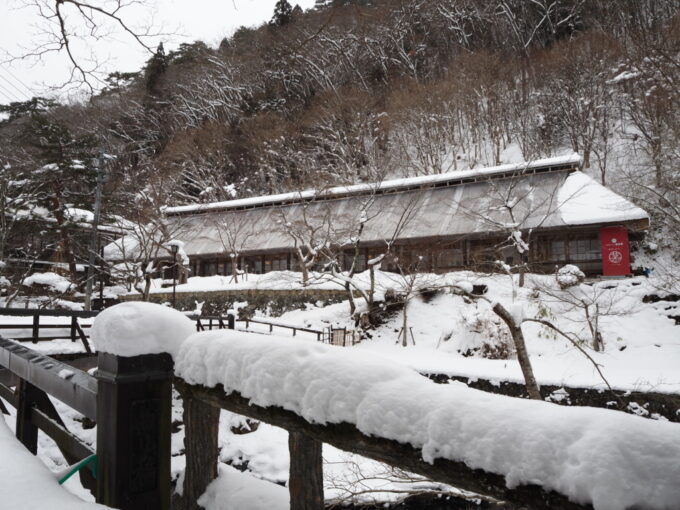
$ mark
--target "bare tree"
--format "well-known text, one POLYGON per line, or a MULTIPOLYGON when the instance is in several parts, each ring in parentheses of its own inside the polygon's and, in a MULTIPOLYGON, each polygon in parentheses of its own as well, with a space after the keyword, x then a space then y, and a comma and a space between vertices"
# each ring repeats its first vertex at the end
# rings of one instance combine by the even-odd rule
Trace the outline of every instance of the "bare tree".
POLYGON ((605 346, 601 330, 601 320, 606 317, 624 316, 630 314, 630 309, 622 304, 622 296, 617 286, 613 288, 604 282, 598 282, 591 284, 579 283, 563 288, 554 284, 549 284, 543 280, 536 278, 532 278, 532 286, 543 295, 542 301, 548 304, 559 307, 561 320, 573 323, 578 329, 572 336, 583 343, 589 344, 594 351, 603 351, 605 346))
POLYGON ((152 55, 154 51, 152 41, 162 34, 150 24, 140 26, 136 24, 134 10, 143 8, 146 3, 142 0, 108 0, 101 2, 90 0, 22 0, 25 7, 31 9, 40 22, 35 24, 38 28, 35 46, 26 50, 22 55, 9 56, 8 62, 24 59, 40 60, 48 55, 61 53, 65 54, 70 67, 69 77, 62 87, 69 85, 77 87, 83 86, 92 93, 98 85, 104 84, 101 62, 90 52, 83 51, 83 46, 90 48, 102 39, 114 37, 115 33, 124 35, 152 55))
POLYGON ((214 222, 221 243, 224 249, 229 255, 231 262, 231 281, 238 284, 238 277, 243 274, 241 258, 243 252, 247 247, 250 240, 256 233, 252 224, 247 217, 236 215, 228 215, 223 218, 216 218, 214 222))
POLYGON ((166 222, 164 210, 169 195, 166 188, 169 184, 161 178, 138 193, 137 200, 138 210, 133 218, 125 221, 120 227, 127 230, 127 234, 107 246, 105 250, 105 257, 115 264, 111 273, 116 277, 124 279, 131 286, 141 294, 144 301, 148 300, 154 275, 158 273, 158 260, 172 255, 170 242, 180 240, 187 231, 188 224, 182 221, 166 222))

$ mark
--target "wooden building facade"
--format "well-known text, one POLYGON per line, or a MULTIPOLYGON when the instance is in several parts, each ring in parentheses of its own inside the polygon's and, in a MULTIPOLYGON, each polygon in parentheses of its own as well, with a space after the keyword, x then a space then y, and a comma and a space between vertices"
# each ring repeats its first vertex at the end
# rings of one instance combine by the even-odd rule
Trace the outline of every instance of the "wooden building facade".
POLYGON ((647 213, 579 171, 580 158, 574 155, 518 164, 315 191, 306 191, 208 204, 168 208, 167 219, 177 238, 185 242, 185 250, 190 260, 190 276, 230 275, 234 269, 231 254, 238 252, 239 269, 254 273, 300 269, 295 247, 301 244, 333 248, 341 264, 347 266, 355 258, 358 272, 366 269, 368 261, 388 252, 382 264, 382 270, 394 271, 399 268, 424 272, 446 272, 463 269, 493 270, 499 261, 514 265, 526 263, 531 271, 548 272, 567 263, 577 264, 587 274, 603 274, 604 243, 611 241, 609 231, 617 228, 616 249, 625 253, 608 257, 627 263, 629 242, 641 238, 650 223, 647 213), (358 252, 353 246, 358 238, 358 252))

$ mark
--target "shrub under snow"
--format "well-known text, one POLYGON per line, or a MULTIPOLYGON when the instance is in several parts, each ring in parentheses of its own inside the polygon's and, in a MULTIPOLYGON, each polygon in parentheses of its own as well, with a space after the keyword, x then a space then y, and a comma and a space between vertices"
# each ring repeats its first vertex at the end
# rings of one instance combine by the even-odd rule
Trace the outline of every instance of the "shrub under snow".
POLYGON ((583 282, 585 278, 585 274, 580 269, 580 268, 574 265, 568 264, 559 269, 556 274, 556 280, 562 290, 579 284, 583 282))

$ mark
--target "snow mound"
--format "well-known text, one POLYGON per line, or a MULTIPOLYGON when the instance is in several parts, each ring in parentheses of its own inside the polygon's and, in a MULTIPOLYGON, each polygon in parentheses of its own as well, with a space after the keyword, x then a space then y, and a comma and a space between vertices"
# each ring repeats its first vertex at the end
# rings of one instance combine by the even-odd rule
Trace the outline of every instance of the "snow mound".
POLYGON ((174 356, 177 352, 181 343, 195 331, 195 326, 193 322, 180 312, 162 305, 144 302, 125 302, 106 309, 96 317, 91 330, 91 338, 97 350, 125 357, 156 353, 168 353, 174 356))
POLYGON ((65 293, 75 288, 74 284, 66 278, 53 272, 47 272, 43 273, 34 273, 27 277, 22 282, 24 286, 43 285, 59 293, 65 293))
POLYGON ((103 510, 109 507, 83 501, 59 485, 53 473, 41 462, 39 458, 31 454, 14 436, 0 415, 0 450, 2 454, 0 462, 0 477, 2 489, 2 496, 0 500, 0 508, 7 509, 38 510, 46 509, 55 510, 103 510))
POLYGON ((210 483, 205 492, 197 501, 199 505, 207 510, 226 510, 237 509, 260 510, 289 510, 289 494, 287 489, 279 485, 259 479, 253 476, 239 471, 232 467, 220 465, 218 477, 210 483))
POLYGON ((190 383, 212 387, 222 383, 226 392, 236 391, 258 406, 280 406, 314 423, 352 423, 365 434, 388 438, 420 448, 425 461, 443 458, 465 462, 468 466, 504 475, 508 487, 532 483, 557 491, 580 503, 592 503, 596 510, 618 510, 626 508, 671 509, 680 501, 680 426, 674 423, 653 421, 605 409, 561 407, 547 402, 518 399, 478 391, 461 384, 438 385, 412 370, 358 350, 339 348, 300 340, 230 331, 196 333, 183 343, 175 360, 175 373, 190 383))

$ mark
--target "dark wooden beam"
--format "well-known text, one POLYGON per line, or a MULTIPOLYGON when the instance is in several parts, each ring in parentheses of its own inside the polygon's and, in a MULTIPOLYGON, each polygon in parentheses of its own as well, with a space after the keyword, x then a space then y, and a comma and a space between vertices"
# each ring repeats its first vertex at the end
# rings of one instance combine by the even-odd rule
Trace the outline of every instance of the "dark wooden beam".
POLYGON ((322 443, 327 443, 339 449, 350 452, 418 474, 435 481, 451 485, 457 488, 498 499, 523 505, 533 509, 570 510, 592 509, 591 505, 580 505, 569 500, 566 496, 553 491, 547 491, 536 485, 524 485, 512 489, 508 488, 502 475, 468 467, 465 463, 439 458, 430 463, 423 460, 421 451, 408 444, 403 444, 393 440, 365 435, 353 425, 346 423, 320 425, 310 423, 293 412, 277 407, 263 407, 250 404, 248 400, 237 393, 225 394, 223 387, 208 388, 201 386, 195 386, 176 380, 176 385, 182 388, 184 394, 221 408, 292 431, 299 432, 322 443))
POLYGON ((89 418, 96 421, 97 398, 97 382, 95 378, 87 373, 19 344, 0 337, 0 365, 10 369, 16 376, 28 381, 33 385, 63 402, 89 418), (66 370, 71 373, 66 378, 58 375, 66 370))

